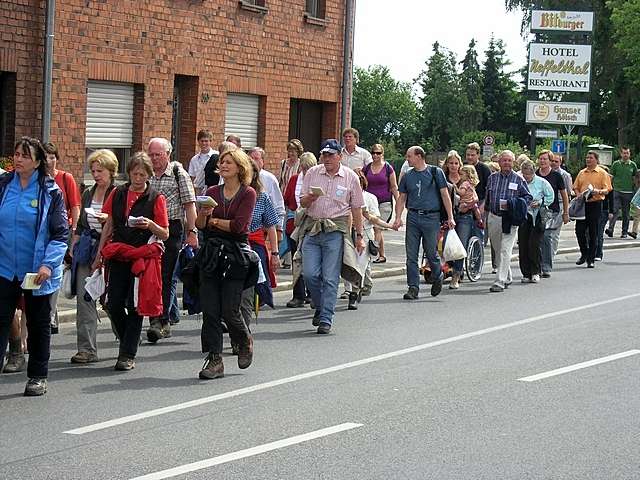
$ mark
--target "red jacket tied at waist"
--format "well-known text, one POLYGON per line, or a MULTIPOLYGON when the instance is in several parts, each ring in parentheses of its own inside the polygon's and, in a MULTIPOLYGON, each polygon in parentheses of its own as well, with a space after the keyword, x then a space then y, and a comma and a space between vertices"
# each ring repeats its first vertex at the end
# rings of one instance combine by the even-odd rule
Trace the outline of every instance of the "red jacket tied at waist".
POLYGON ((164 248, 162 243, 157 242, 136 247, 120 242, 111 242, 104 246, 101 252, 104 259, 131 262, 131 271, 139 281, 138 289, 137 308, 138 313, 143 316, 159 316, 163 314, 162 291, 161 258, 164 248))

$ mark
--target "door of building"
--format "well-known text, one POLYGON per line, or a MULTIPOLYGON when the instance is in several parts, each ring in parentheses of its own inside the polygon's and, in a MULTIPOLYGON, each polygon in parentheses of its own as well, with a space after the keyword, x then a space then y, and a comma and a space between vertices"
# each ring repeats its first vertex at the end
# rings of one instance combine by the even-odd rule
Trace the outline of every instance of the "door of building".
POLYGON ((317 155, 319 151, 322 140, 322 132, 323 102, 310 101, 292 98, 290 102, 290 110, 289 139, 298 138, 303 144, 306 151, 310 151, 317 155))

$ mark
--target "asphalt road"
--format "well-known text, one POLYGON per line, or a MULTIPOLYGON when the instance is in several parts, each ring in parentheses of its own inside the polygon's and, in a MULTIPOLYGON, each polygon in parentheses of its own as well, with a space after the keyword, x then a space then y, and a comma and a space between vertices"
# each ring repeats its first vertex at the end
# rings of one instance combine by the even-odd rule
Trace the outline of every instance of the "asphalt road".
MULTIPOLYGON (((72 325, 64 326, 54 340, 48 395, 41 398, 22 398, 25 374, 0 375, 0 479, 130 479, 134 478, 235 479, 640 479, 640 379, 638 264, 640 249, 610 251, 594 271, 574 266, 575 255, 561 256, 553 277, 535 285, 515 284, 502 294, 489 294, 490 276, 432 299, 424 288, 418 302, 403 302, 404 278, 377 280, 373 294, 354 312, 346 312, 346 301, 341 301, 332 335, 317 336, 310 324, 310 309, 264 311, 255 327, 255 363, 247 370, 238 370, 234 357, 225 354, 226 378, 207 382, 200 381, 199 323, 196 317, 182 321, 171 339, 155 345, 142 344, 136 369, 129 373, 113 372, 117 347, 106 324, 99 335, 100 363, 73 367, 68 360, 75 351, 75 332, 72 325)), ((289 294, 282 292, 277 299, 281 305, 289 294)))

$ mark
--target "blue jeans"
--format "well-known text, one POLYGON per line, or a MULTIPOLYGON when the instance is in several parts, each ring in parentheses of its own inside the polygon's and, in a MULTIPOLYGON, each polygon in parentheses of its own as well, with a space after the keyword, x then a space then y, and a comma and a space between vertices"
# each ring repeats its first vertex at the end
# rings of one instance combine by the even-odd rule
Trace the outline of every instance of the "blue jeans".
POLYGON ((303 275, 306 286, 310 292, 313 303, 320 312, 319 317, 319 322, 331 325, 334 315, 343 256, 344 236, 343 232, 337 232, 325 233, 321 232, 315 235, 305 235, 302 246, 303 275))
MULTIPOLYGON (((473 213, 467 213, 463 214, 459 214, 455 219, 456 223, 455 229, 458 236, 465 249, 467 249, 469 240, 474 233, 474 229, 479 230, 475 224, 473 213)), ((453 268, 456 273, 462 274, 464 269, 464 259, 453 261, 453 268)), ((483 237, 479 237, 481 241, 483 237)))
POLYGON ((173 277, 171 281, 170 290, 170 304, 168 312, 168 317, 171 322, 179 322, 180 318, 180 311, 178 301, 177 293, 177 289, 179 270, 179 262, 176 262, 173 277))
POLYGON ((419 289, 420 279, 418 260, 419 249, 421 243, 426 254, 431 270, 431 279, 434 280, 440 277, 442 273, 441 264, 437 249, 437 243, 440 226, 440 213, 436 212, 424 215, 420 215, 415 212, 409 211, 407 215, 405 242, 406 253, 407 283, 409 287, 414 287, 419 289))

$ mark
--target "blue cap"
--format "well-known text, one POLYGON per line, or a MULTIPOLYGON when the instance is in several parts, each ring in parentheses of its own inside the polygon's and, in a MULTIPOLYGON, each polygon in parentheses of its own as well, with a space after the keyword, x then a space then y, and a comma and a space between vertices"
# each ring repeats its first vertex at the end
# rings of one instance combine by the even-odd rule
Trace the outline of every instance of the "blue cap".
POLYGON ((342 148, 341 144, 335 139, 327 139, 321 144, 320 154, 327 152, 327 153, 336 154, 341 152, 342 148))

